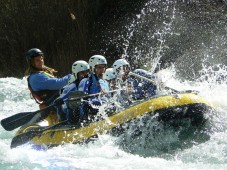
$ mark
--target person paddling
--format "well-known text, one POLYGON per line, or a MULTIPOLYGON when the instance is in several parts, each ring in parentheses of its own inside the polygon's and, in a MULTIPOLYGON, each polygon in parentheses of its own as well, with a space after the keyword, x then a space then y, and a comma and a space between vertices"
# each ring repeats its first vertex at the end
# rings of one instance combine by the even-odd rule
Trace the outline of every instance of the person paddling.
POLYGON ((109 87, 111 90, 115 90, 116 88, 116 75, 114 73, 113 68, 110 68, 106 69, 105 73, 103 75, 103 79, 107 81, 109 83, 109 87))
MULTIPOLYGON (((138 98, 145 98, 153 96, 157 93, 157 86, 149 81, 148 82, 145 78, 147 78, 151 80, 152 80, 157 83, 158 78, 157 77, 155 74, 153 74, 150 72, 143 69, 137 69, 133 70, 133 72, 135 74, 131 74, 130 75, 134 80, 134 86, 137 87, 138 93, 139 91, 138 98), (145 77, 143 78, 145 79, 141 78, 137 78, 140 76, 145 77), (140 75, 136 77, 132 76, 134 75, 136 75, 140 75)), ((161 85, 159 82, 159 86, 161 85)))
POLYGON ((82 80, 79 85, 79 90, 82 91, 86 92, 88 94, 93 94, 101 92, 106 93, 110 90, 109 89, 108 82, 107 81, 103 79, 103 74, 105 73, 107 64, 107 61, 105 57, 101 55, 93 55, 89 60, 89 64, 91 69, 91 73, 90 77, 82 80))
MULTIPOLYGON (((107 81, 103 79, 103 75, 105 72, 107 64, 107 61, 105 57, 101 55, 93 55, 89 60, 89 64, 91 69, 91 73, 89 77, 84 79, 80 82, 78 90, 81 91, 85 92, 87 94, 94 94, 101 93, 105 95, 108 95, 109 89, 109 85, 107 81)), ((97 97, 97 96, 90 98, 90 101, 83 103, 83 109, 80 109, 85 112, 83 113, 85 116, 85 118, 87 114, 96 114, 98 111, 98 109, 94 109, 91 105, 95 105, 100 106, 103 102, 107 102, 107 98, 105 97, 97 97)))
POLYGON ((68 83, 69 84, 65 86, 64 89, 61 94, 54 102, 58 106, 62 106, 57 108, 60 110, 58 111, 63 113, 59 115, 61 115, 61 120, 68 120, 68 123, 72 124, 78 122, 79 115, 77 109, 73 110, 75 109, 70 108, 68 99, 69 97, 70 92, 74 92, 78 90, 78 87, 80 82, 83 78, 87 78, 90 72, 90 68, 89 64, 85 61, 81 60, 78 60, 72 64, 72 75, 68 83))
POLYGON ((60 94, 60 90, 66 85, 67 85, 68 81, 71 76, 70 74, 67 75, 61 78, 58 78, 54 75, 58 72, 55 69, 48 67, 44 64, 44 54, 40 49, 36 48, 31 48, 33 49, 28 50, 26 54, 26 58, 28 66, 28 67, 25 73, 25 76, 27 76, 28 85, 29 91, 30 89, 31 94, 35 100, 39 105, 40 109, 45 107, 51 104, 60 94))
MULTIPOLYGON (((127 97, 125 98, 129 98, 131 97, 136 100, 152 96, 156 94, 156 89, 157 89, 156 85, 153 84, 149 82, 147 82, 141 79, 142 80, 140 80, 135 77, 129 77, 131 68, 129 63, 124 59, 117 59, 113 64, 113 68, 115 76, 116 74, 117 84, 118 88, 126 88, 123 96, 126 95, 127 97)), ((150 75, 147 74, 149 73, 144 70, 140 69, 140 71, 144 74, 142 75, 146 77, 150 75)), ((138 70, 134 72, 138 73, 138 70)))

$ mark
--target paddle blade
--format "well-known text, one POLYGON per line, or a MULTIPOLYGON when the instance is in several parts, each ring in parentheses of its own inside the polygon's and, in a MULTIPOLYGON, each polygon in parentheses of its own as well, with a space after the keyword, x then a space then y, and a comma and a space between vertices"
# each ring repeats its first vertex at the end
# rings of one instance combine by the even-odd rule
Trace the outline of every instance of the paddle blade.
POLYGON ((29 142, 36 136, 40 135, 45 131, 49 129, 50 129, 54 128, 53 129, 62 125, 67 124, 67 120, 63 121, 57 124, 51 126, 43 127, 37 127, 26 132, 20 134, 14 137, 11 142, 11 148, 14 148, 21 145, 25 144, 29 142))
POLYGON ((1 124, 5 130, 10 131, 15 129, 26 124, 32 120, 35 116, 36 121, 38 121, 45 118, 53 108, 55 105, 56 104, 51 104, 53 105, 48 106, 43 109, 33 112, 25 112, 19 113, 9 117, 2 120, 1 119, 1 124), (35 115, 38 114, 40 115, 35 115))
POLYGON ((1 120, 1 124, 4 129, 8 131, 14 130, 15 129, 27 123, 33 118, 36 113, 37 112, 22 112, 14 115, 1 120))
POLYGON ((80 91, 75 91, 77 92, 70 92, 69 95, 69 101, 68 99, 69 104, 69 108, 73 109, 77 109, 81 103, 81 99, 87 96, 84 92, 80 91))
POLYGON ((24 133, 23 133, 16 136, 12 139, 11 144, 11 149, 13 148, 17 148, 15 147, 28 143, 33 138, 37 135, 41 134, 43 132, 41 131, 29 131, 24 133))
POLYGON ((77 91, 73 92, 70 92, 69 95, 69 100, 74 101, 72 100, 76 100, 86 97, 87 96, 89 95, 87 95, 82 91, 77 91))

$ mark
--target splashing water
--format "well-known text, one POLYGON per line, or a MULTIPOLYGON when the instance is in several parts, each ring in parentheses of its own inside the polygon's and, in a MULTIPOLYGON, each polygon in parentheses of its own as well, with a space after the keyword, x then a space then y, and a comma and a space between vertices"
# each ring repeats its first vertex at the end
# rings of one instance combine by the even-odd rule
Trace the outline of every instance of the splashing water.
MULTIPOLYGON (((167 81, 173 86, 177 84, 180 89, 195 89, 200 90, 203 97, 214 105, 217 112, 213 115, 209 115, 212 120, 212 128, 207 131, 209 138, 203 141, 193 141, 186 146, 181 143, 176 143, 182 147, 173 148, 177 146, 170 143, 178 142, 178 132, 171 128, 162 125, 155 121, 155 117, 143 124, 144 116, 136 122, 130 127, 129 131, 122 136, 116 137, 108 135, 100 135, 96 142, 83 145, 70 145, 59 146, 46 151, 36 151, 31 149, 29 145, 10 150, 10 142, 16 131, 8 132, 1 127, 0 129, 1 161, 1 169, 95 169, 99 168, 108 169, 154 169, 158 168, 171 169, 183 169, 181 168, 191 169, 191 165, 196 169, 217 169, 225 169, 226 165, 227 143, 226 144, 227 132, 227 128, 226 124, 227 116, 227 103, 225 97, 227 93, 227 87, 226 82, 220 83, 221 82, 211 81, 213 83, 208 83, 205 81, 194 82, 186 81, 181 81, 173 77, 167 81), (142 129, 146 139, 135 135, 138 129, 142 129), (124 148, 125 141, 129 142, 128 149, 124 148)), ((19 112, 37 110, 38 108, 34 101, 29 98, 29 93, 26 86, 26 79, 21 80, 14 78, 2 78, 0 87, 7 90, 1 91, 1 96, 6 96, 7 93, 12 95, 1 99, 1 112, 0 119, 19 112), (17 83, 17 89, 15 86, 17 83)), ((167 73, 171 70, 164 70, 167 73)))

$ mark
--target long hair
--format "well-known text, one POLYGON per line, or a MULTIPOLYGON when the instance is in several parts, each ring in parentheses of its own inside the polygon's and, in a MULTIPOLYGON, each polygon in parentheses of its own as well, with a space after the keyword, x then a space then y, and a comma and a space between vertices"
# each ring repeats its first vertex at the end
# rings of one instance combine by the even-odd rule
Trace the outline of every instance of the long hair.
POLYGON ((52 75, 55 76, 56 76, 57 71, 55 69, 48 67, 44 65, 44 68, 41 70, 34 67, 35 63, 34 64, 34 59, 35 58, 31 59, 28 67, 25 72, 24 76, 26 77, 34 73, 43 72, 41 71, 47 72, 47 73, 52 75))

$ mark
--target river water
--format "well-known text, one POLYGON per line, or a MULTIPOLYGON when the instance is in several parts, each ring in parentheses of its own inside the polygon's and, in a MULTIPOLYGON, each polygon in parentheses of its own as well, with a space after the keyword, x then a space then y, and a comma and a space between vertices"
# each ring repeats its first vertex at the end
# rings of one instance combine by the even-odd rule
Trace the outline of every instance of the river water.
MULTIPOLYGON (((179 6, 173 3, 174 1, 149 1, 145 5, 140 14, 137 14, 134 21, 127 24, 127 34, 118 36, 125 39, 124 44, 117 44, 124 46, 124 53, 123 57, 142 65, 147 70, 153 71, 163 67, 158 73, 167 86, 180 90, 186 90, 191 89, 200 91, 199 95, 208 101, 216 110, 211 113, 207 113, 207 117, 210 121, 210 124, 206 131, 207 139, 198 141, 191 137, 189 143, 185 143, 183 147, 170 148, 171 144, 177 140, 176 132, 171 129, 164 129, 161 125, 156 122, 149 122, 147 129, 138 124, 148 134, 154 130, 158 130, 162 132, 159 136, 150 137, 146 144, 140 142, 140 138, 132 138, 126 133, 119 137, 115 137, 108 135, 99 135, 98 139, 92 143, 81 145, 77 144, 75 145, 69 144, 57 147, 44 151, 37 151, 26 145, 14 149, 10 149, 10 143, 17 130, 7 132, 0 126, 0 169, 5 170, 43 170, 91 169, 152 169, 179 170, 183 169, 188 170, 227 169, 227 76, 226 33, 216 31, 221 29, 226 31, 226 25, 220 24, 223 20, 217 21, 220 25, 210 26, 208 31, 202 24, 192 20, 188 21, 184 17, 188 15, 181 11, 179 6), (170 64, 164 67, 162 62, 166 59, 170 64), (185 29, 189 23, 190 29, 186 30, 185 29), (188 34, 194 35, 191 40, 188 34), (209 36, 209 43, 205 40, 209 36), (202 27, 202 32, 197 28, 202 27), (187 45, 192 47, 187 49, 187 45), (213 33, 208 35, 209 31, 213 33), (156 21, 153 20, 155 15, 156 21), (163 5, 161 9, 159 5, 163 5), (169 59, 165 57, 169 55, 169 59)), ((38 106, 30 96, 25 78, 21 79, 10 77, 8 78, 0 78, 0 120, 4 118, 20 112, 33 111, 38 110, 38 106)))
MULTIPOLYGON (((173 151, 162 152, 164 151, 159 149, 161 145, 167 145, 173 141, 174 135, 164 134, 161 140, 150 141, 153 148, 149 147, 150 155, 147 152, 146 146, 142 146, 146 149, 135 148, 133 153, 126 150, 121 146, 119 141, 122 137, 115 137, 107 135, 100 135, 96 142, 83 145, 66 145, 60 146, 44 151, 37 151, 30 148, 30 146, 24 146, 13 149, 10 149, 10 142, 16 131, 6 131, 0 126, 0 163, 0 169, 32 169, 36 170, 41 169, 123 169, 223 169, 227 169, 227 101, 226 97, 227 93, 227 85, 226 81, 218 82, 215 81, 205 82, 178 81, 177 78, 171 77, 166 84, 172 87, 178 87, 178 90, 185 89, 195 89, 200 91, 200 96, 204 97, 207 101, 211 103, 216 110, 210 117, 212 123, 209 132, 210 139, 203 142, 196 142, 185 148, 177 148, 173 151), (146 152, 145 156, 141 151, 146 152)), ((8 78, 0 78, 0 119, 4 118, 23 111, 34 111, 38 109, 37 104, 31 99, 27 88, 26 79, 8 78)), ((172 75, 172 70, 164 70, 165 75, 172 75)), ((133 147, 141 147, 138 144, 133 147)), ((226 75, 226 71, 221 72, 226 75)))

